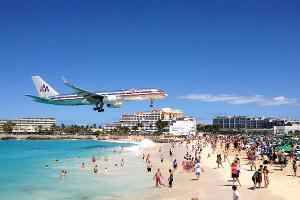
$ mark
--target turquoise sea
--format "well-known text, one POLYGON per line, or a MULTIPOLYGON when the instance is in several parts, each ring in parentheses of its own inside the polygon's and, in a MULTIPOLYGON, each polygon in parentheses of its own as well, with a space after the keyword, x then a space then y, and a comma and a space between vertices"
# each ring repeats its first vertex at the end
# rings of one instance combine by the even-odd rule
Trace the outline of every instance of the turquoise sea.
POLYGON ((151 181, 152 175, 145 173, 145 164, 143 160, 138 157, 134 151, 129 151, 136 144, 125 143, 103 142, 92 140, 38 140, 34 141, 30 140, 8 140, 4 141, 0 141, 0 200, 45 200, 72 199, 76 200, 103 199, 119 199, 122 195, 138 191, 142 191, 153 186, 151 181), (92 161, 92 156, 98 157, 97 164, 100 171, 97 175, 92 171, 95 165, 92 161), (66 170, 68 173, 67 179, 60 179, 59 175, 62 170, 66 170), (124 167, 120 166, 122 157, 124 160, 124 167), (86 164, 85 168, 80 168, 83 162, 86 164), (108 161, 103 160, 108 156, 108 161), (105 166, 109 171, 104 171, 105 166), (125 147, 122 152, 121 146, 125 147), (49 165, 48 169, 44 165, 49 165), (113 165, 118 164, 117 168, 113 165), (58 159, 58 162, 52 161, 58 159))

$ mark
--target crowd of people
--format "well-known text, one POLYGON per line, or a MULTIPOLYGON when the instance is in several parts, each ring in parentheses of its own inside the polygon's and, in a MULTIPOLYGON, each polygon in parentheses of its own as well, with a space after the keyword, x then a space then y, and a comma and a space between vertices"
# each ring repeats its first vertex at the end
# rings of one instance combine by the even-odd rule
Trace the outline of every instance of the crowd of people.
MULTIPOLYGON (((235 200, 239 199, 238 185, 240 188, 242 184, 240 181, 241 168, 246 169, 249 171, 253 171, 252 177, 248 177, 253 181, 253 190, 264 188, 268 188, 270 181, 270 171, 269 166, 277 167, 278 165, 282 171, 291 161, 294 174, 292 175, 297 176, 297 169, 298 167, 296 151, 300 147, 295 144, 290 144, 294 151, 285 151, 283 148, 278 150, 278 146, 283 145, 289 145, 286 143, 271 143, 266 141, 271 138, 265 138, 260 136, 250 138, 243 136, 229 136, 215 135, 213 136, 209 136, 193 139, 188 139, 184 142, 175 143, 171 143, 171 148, 167 151, 169 151, 170 160, 173 160, 172 165, 172 169, 169 169, 169 187, 173 187, 174 176, 173 172, 177 170, 178 165, 176 157, 174 157, 177 147, 182 147, 185 145, 186 149, 186 153, 182 160, 182 171, 188 173, 195 173, 196 179, 198 179, 203 171, 201 160, 202 151, 205 147, 209 148, 207 158, 209 158, 213 155, 216 156, 216 160, 217 168, 224 167, 224 163, 229 162, 232 181, 233 199, 235 200), (241 157, 243 157, 243 164, 241 161, 241 157), (232 160, 229 159, 230 156, 232 160)), ((156 187, 164 186, 161 180, 162 178, 162 174, 160 169, 158 169, 154 177, 156 187)), ((164 152, 160 146, 159 151, 161 161, 162 163, 164 158, 163 156, 164 152)), ((147 171, 151 172, 150 160, 147 165, 147 171)))

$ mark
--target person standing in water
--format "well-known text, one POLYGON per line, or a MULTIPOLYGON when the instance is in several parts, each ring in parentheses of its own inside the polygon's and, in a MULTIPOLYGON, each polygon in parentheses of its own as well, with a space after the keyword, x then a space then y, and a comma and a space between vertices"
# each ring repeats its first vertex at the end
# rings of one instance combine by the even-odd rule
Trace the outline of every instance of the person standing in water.
POLYGON ((150 159, 147 164, 147 171, 148 173, 151 172, 152 164, 151 166, 150 159))
POLYGON ((156 172, 154 177, 153 180, 155 180, 156 184, 156 187, 160 187, 161 185, 165 187, 165 185, 161 182, 161 178, 163 178, 161 174, 160 169, 158 169, 157 172, 156 172))
POLYGON ((65 171, 63 169, 60 174, 60 179, 65 178, 65 171))

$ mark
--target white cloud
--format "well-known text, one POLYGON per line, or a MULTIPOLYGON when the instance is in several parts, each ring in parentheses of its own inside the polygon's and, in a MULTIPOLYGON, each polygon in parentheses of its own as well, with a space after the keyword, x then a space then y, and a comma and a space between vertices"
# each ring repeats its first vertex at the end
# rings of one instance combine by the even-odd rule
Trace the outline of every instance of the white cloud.
POLYGON ((300 101, 299 99, 291 98, 287 98, 283 96, 281 96, 270 98, 265 97, 261 95, 247 96, 242 96, 230 94, 192 94, 188 95, 179 97, 181 99, 194 100, 206 102, 222 102, 230 104, 252 104, 264 106, 286 105, 300 105, 300 101))

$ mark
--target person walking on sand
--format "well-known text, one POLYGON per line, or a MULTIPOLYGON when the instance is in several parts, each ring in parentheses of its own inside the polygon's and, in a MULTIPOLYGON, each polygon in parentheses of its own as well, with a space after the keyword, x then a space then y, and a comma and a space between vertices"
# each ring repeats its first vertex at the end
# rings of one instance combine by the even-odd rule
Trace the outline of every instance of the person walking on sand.
POLYGON ((297 175, 297 163, 295 159, 293 161, 293 166, 292 164, 294 175, 295 178, 297 175))
POLYGON ((197 179, 201 178, 200 177, 201 171, 203 172, 204 171, 199 161, 198 161, 196 165, 194 167, 197 179))
POLYGON ((270 182, 269 177, 269 171, 267 167, 268 166, 264 166, 263 168, 264 180, 264 187, 267 188, 270 182))
POLYGON ((161 185, 165 187, 165 185, 161 182, 161 178, 163 178, 161 174, 160 169, 158 169, 153 178, 153 181, 154 179, 156 183, 156 187, 160 187, 161 185))
POLYGON ((253 189, 255 190, 258 183, 260 189, 261 187, 262 177, 262 173, 263 167, 264 166, 260 165, 260 168, 253 174, 252 179, 254 185, 253 189))
POLYGON ((217 156, 217 160, 216 161, 219 169, 220 165, 224 168, 224 166, 222 164, 222 159, 221 154, 218 154, 217 156))
POLYGON ((233 200, 239 200, 240 199, 239 196, 239 192, 237 190, 237 186, 235 185, 232 186, 233 194, 233 200))
POLYGON ((169 187, 172 188, 173 178, 174 177, 173 173, 171 169, 169 169, 169 176, 168 181, 169 183, 169 187))
POLYGON ((178 165, 177 162, 176 158, 173 162, 173 170, 176 170, 178 165))
POLYGON ((237 181, 241 187, 241 184, 239 180, 239 176, 238 165, 237 161, 234 161, 231 165, 231 173, 233 181, 233 186, 235 183, 235 181, 237 181))

